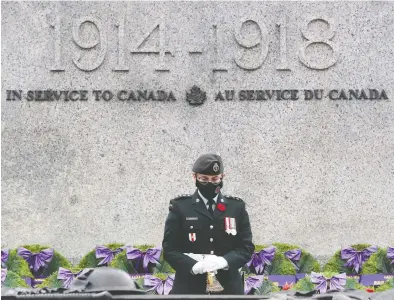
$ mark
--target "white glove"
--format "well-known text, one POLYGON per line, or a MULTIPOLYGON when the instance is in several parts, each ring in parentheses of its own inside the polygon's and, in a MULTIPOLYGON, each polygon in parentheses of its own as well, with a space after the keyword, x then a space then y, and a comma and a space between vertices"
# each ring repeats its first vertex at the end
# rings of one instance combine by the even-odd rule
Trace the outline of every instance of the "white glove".
POLYGON ((186 255, 197 261, 202 261, 204 258, 205 257, 201 254, 187 253, 183 253, 186 255))
MULTIPOLYGON (((219 258, 215 255, 206 255, 204 256, 203 265, 203 269, 204 273, 208 272, 212 272, 213 271, 208 271, 215 268, 216 266, 216 259, 219 258)), ((215 274, 218 272, 214 271, 215 274)))
POLYGON ((205 273, 204 270, 204 262, 202 261, 200 261, 196 263, 192 268, 192 273, 196 275, 198 274, 202 274, 205 273))
POLYGON ((204 273, 207 272, 213 272, 222 269, 228 268, 228 263, 223 257, 215 256, 208 256, 210 257, 206 257, 203 262, 204 263, 204 267, 203 269, 204 273))

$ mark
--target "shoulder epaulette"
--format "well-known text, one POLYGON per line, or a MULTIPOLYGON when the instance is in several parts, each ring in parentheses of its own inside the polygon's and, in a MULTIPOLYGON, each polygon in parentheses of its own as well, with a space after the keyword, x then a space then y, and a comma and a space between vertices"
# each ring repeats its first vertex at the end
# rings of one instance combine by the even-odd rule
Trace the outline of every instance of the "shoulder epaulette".
POLYGON ((239 201, 244 202, 241 198, 232 196, 230 195, 224 195, 225 197, 229 199, 233 199, 239 201))
POLYGON ((179 200, 185 198, 193 196, 190 194, 181 194, 183 195, 179 195, 169 201, 179 200))

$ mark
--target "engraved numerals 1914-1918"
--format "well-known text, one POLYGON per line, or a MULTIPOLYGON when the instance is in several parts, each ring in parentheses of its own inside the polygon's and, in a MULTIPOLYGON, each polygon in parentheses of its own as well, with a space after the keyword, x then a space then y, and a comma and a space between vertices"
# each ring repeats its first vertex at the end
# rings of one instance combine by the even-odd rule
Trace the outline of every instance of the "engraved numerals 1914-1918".
MULTIPOLYGON (((337 45, 333 41, 335 34, 335 25, 333 20, 325 17, 312 17, 305 21, 300 30, 302 36, 304 40, 298 52, 299 61, 309 69, 324 70, 333 66, 339 60, 339 53, 337 45), (314 44, 319 44, 329 48, 331 52, 318 60, 309 58, 307 48, 314 44), (326 28, 317 32, 312 29, 310 25, 318 22, 324 23, 326 28)), ((108 51, 107 33, 101 21, 93 16, 86 16, 74 21, 72 27, 72 39, 77 47, 71 58, 72 62, 78 69, 88 72, 96 70, 103 64, 108 51), (82 32, 88 23, 96 29, 97 33, 94 38, 82 38, 82 32), (89 60, 85 58, 88 53, 89 60)), ((165 59, 166 54, 174 54, 166 48, 166 26, 164 18, 157 20, 137 45, 131 49, 127 49, 128 44, 125 37, 125 30, 126 16, 122 15, 115 24, 117 31, 117 39, 116 64, 111 70, 119 72, 128 72, 130 68, 128 60, 128 54, 155 54, 159 56, 159 62, 154 67, 155 71, 162 72, 169 72, 170 68, 165 59), (155 47, 146 49, 145 45, 149 39, 157 39, 158 36, 159 40, 155 47)), ((242 69, 252 71, 261 68, 269 52, 269 33, 264 23, 256 17, 240 19, 232 33, 235 41, 237 50, 234 54, 233 60, 236 66, 242 69)), ((223 49, 220 26, 214 23, 211 28, 209 41, 210 45, 208 53, 213 72, 227 72, 230 67, 228 63, 223 63, 220 54, 221 49, 223 49)), ((280 21, 276 24, 279 36, 279 47, 276 70, 281 71, 291 71, 288 61, 287 39, 288 29, 288 17, 284 14, 280 21)), ((51 26, 53 32, 52 36, 53 62, 50 71, 65 71, 62 49, 61 20, 58 15, 51 26)), ((204 55, 203 50, 187 51, 191 55, 204 55)))

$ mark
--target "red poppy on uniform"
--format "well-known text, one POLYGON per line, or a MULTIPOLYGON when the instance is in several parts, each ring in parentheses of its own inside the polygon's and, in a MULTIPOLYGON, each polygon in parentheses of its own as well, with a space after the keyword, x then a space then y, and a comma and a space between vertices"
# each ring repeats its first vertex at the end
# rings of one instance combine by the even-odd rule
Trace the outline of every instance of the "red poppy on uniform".
POLYGON ((217 205, 217 209, 220 211, 225 211, 226 210, 226 206, 222 203, 220 203, 217 205))

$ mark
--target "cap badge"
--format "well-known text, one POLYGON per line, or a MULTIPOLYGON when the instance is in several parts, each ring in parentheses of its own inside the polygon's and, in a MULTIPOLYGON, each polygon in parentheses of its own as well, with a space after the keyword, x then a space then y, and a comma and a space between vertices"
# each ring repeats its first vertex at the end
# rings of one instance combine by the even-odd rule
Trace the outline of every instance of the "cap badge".
POLYGON ((219 170, 219 166, 218 163, 215 163, 213 167, 213 171, 216 172, 220 171, 219 170))

